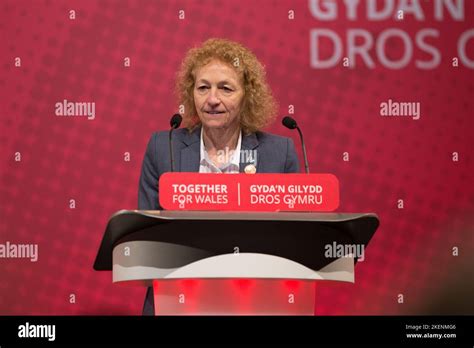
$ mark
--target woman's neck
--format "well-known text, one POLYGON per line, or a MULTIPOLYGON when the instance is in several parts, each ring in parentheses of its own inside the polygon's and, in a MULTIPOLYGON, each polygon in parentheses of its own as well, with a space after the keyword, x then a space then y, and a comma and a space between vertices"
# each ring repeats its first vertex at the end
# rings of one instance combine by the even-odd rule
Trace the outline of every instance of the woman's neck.
POLYGON ((217 154, 218 151, 223 150, 234 150, 237 146, 238 141, 240 133, 240 128, 238 124, 236 127, 222 128, 205 128, 204 125, 202 129, 204 145, 208 154, 212 156, 217 154))

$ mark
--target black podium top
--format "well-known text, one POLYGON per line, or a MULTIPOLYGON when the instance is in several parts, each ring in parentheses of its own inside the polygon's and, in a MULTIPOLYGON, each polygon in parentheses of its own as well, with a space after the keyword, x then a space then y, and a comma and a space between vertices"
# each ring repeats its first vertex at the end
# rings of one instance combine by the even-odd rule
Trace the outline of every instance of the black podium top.
MULTIPOLYGON (((236 245, 241 252, 249 252, 280 256, 293 260, 315 270, 322 268, 336 259, 325 256, 325 246, 335 243, 339 245, 363 245, 365 249, 380 223, 376 214, 281 212, 220 212, 198 211, 152 211, 120 210, 110 218, 94 264, 95 271, 112 270, 112 256, 113 248, 120 243, 137 240, 146 241, 156 241, 203 250, 209 256, 232 253, 236 245)), ((163 255, 163 263, 170 267, 179 267, 181 261, 172 255, 163 255)))

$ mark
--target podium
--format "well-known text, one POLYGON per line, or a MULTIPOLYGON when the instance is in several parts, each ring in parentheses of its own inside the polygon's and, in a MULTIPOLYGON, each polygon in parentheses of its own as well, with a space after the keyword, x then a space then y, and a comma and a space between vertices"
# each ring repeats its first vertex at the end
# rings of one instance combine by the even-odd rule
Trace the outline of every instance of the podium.
POLYGON ((316 306, 316 285, 322 281, 354 282, 354 267, 367 247, 379 224, 376 214, 317 213, 295 212, 226 212, 200 211, 149 211, 123 210, 116 213, 110 218, 94 263, 94 269, 98 271, 112 271, 113 282, 147 287, 153 286, 156 315, 314 315, 316 306))

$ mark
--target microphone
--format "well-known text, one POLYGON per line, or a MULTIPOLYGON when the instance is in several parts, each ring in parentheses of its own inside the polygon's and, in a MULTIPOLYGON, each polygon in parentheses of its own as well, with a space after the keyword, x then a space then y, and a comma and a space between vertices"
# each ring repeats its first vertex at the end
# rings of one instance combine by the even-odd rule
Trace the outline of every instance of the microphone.
POLYGON ((296 129, 298 130, 302 146, 303 156, 304 157, 305 171, 308 175, 309 173, 309 168, 307 156, 302 132, 301 131, 297 124, 296 120, 289 116, 285 116, 282 120, 282 124, 286 127, 291 130, 296 129))
POLYGON ((179 114, 174 114, 171 119, 170 122, 170 127, 173 129, 179 128, 180 125, 182 121, 182 116, 179 114))
POLYGON ((179 114, 174 114, 171 119, 170 122, 170 126, 171 128, 169 132, 169 142, 170 156, 170 160, 171 172, 174 172, 174 158, 173 151, 172 134, 175 129, 179 128, 180 125, 182 121, 182 116, 179 114))

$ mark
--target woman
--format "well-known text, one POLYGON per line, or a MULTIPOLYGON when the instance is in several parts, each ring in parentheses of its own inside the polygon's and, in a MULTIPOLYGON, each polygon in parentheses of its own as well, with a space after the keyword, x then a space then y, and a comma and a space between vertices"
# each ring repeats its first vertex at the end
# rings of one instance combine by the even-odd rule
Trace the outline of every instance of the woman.
MULTIPOLYGON (((177 80, 176 88, 181 104, 184 108, 183 117, 185 128, 176 130, 173 135, 173 144, 175 171, 210 173, 294 173, 299 172, 299 165, 292 139, 261 132, 262 129, 273 121, 276 110, 276 104, 266 81, 264 68, 252 52, 238 43, 223 39, 209 39, 199 47, 189 50, 183 62, 177 80)), ((168 131, 154 133, 149 141, 143 163, 139 186, 139 198, 138 206, 140 210, 153 210, 160 209, 158 190, 158 181, 162 173, 171 171, 168 138, 168 131)), ((154 315, 152 291, 149 287, 143 311, 144 315, 154 315)))

